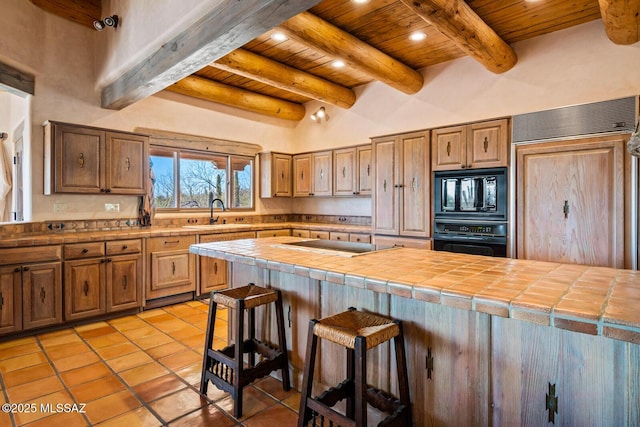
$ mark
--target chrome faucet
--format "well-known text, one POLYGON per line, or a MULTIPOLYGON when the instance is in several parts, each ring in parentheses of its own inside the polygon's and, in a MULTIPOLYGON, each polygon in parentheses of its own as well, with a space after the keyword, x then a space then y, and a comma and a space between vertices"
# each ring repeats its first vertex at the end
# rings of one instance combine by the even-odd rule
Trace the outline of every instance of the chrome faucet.
POLYGON ((224 202, 219 198, 213 198, 213 194, 211 191, 209 195, 210 219, 209 224, 215 224, 219 219, 219 215, 215 218, 213 218, 213 206, 216 201, 220 202, 221 208, 222 206, 222 211, 226 211, 225 210, 224 202))

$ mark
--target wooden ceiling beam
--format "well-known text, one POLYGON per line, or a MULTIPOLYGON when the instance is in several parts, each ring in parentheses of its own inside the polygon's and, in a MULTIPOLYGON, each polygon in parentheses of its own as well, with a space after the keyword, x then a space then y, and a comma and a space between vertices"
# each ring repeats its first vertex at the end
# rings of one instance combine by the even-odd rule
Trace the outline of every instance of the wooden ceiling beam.
POLYGON ((362 72, 373 78, 407 94, 413 94, 419 91, 423 85, 423 78, 420 73, 403 63, 391 57, 359 39, 322 19, 308 12, 303 12, 284 22, 279 27, 286 35, 295 40, 336 59, 344 61, 346 65, 362 72))
POLYGON ((204 78, 195 76, 188 76, 166 88, 166 90, 205 100, 214 102, 261 114, 288 120, 298 121, 303 119, 305 115, 305 107, 302 105, 239 88, 204 78))
POLYGON ((121 109, 157 92, 203 68, 209 64, 271 29, 287 19, 316 5, 321 0, 269 0, 253 1, 221 0, 198 20, 175 37, 165 43, 154 53, 143 59, 102 90, 102 108, 121 109))
POLYGON ((609 39, 616 44, 625 45, 634 44, 640 40, 640 0, 599 0, 599 4, 606 33, 609 39))
POLYGON ((48 12, 93 29, 93 21, 101 19, 102 0, 28 0, 34 5, 48 12))
POLYGON ((461 0, 401 0, 405 5, 447 37, 466 53, 478 61, 486 68, 495 73, 502 73, 512 68, 517 63, 517 57, 513 49, 469 7, 467 3, 461 0))
POLYGON ((354 92, 350 89, 308 73, 240 48, 226 55, 209 65, 213 67, 227 71, 291 92, 344 108, 350 108, 355 103, 356 97, 354 92))

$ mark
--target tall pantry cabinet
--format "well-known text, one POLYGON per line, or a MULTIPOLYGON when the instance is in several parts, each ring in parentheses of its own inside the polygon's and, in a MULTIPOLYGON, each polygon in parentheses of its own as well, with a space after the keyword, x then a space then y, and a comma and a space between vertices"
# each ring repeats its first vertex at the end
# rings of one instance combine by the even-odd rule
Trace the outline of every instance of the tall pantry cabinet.
POLYGON ((374 180, 373 215, 373 228, 374 234, 393 236, 420 237, 430 237, 430 176, 429 131, 420 131, 398 135, 385 137, 377 137, 372 140, 375 176, 374 180))
POLYGON ((624 206, 630 199, 630 160, 625 145, 629 135, 614 135, 517 146, 516 151, 517 173, 517 248, 518 258, 624 268, 629 268, 631 260, 624 254, 630 252, 626 247, 629 243, 628 209, 624 206))

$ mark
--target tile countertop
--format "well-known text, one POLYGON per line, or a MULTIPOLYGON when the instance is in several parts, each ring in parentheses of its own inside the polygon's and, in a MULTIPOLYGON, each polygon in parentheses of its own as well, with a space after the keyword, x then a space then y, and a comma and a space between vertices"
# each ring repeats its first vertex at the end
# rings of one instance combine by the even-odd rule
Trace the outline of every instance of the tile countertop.
POLYGON ((294 274, 343 285, 357 287, 462 309, 475 311, 593 335, 600 335, 640 345, 640 271, 547 262, 490 257, 406 248, 397 248, 351 257, 310 252, 282 247, 283 243, 309 240, 295 237, 278 237, 274 238, 251 239, 191 245, 192 253, 294 274))
POLYGON ((315 223, 281 222, 283 223, 226 224, 206 225, 191 225, 172 227, 133 227, 126 229, 95 231, 73 231, 44 233, 5 238, 0 238, 0 248, 5 248, 87 242, 99 240, 113 240, 156 237, 184 235, 212 234, 229 233, 233 232, 267 230, 288 228, 295 229, 323 230, 332 231, 362 233, 370 233, 371 227, 345 224, 315 223))

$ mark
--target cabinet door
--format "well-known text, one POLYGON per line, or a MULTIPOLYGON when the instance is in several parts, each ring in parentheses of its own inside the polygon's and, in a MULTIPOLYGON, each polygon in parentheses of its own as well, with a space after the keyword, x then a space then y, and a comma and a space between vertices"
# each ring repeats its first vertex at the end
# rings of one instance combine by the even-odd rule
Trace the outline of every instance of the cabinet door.
POLYGON ((23 329, 28 329, 62 323, 62 266, 60 262, 55 263, 35 264, 23 267, 23 329))
POLYGON ((395 172, 397 161, 396 144, 396 140, 393 138, 373 140, 373 148, 375 176, 374 175, 375 188, 373 200, 373 210, 374 232, 382 234, 392 234, 397 235, 399 231, 398 218, 398 206, 396 196, 396 181, 395 172))
POLYGON ((313 170, 312 187, 311 195, 316 196, 332 196, 332 152, 330 151, 323 152, 312 153, 312 166, 313 170))
POLYGON ((356 169, 356 147, 337 150, 334 150, 333 155, 334 167, 333 194, 336 196, 352 196, 356 194, 356 169))
POLYGON ((310 196, 312 189, 311 158, 311 154, 306 154, 302 155, 297 155, 293 157, 294 179, 294 197, 299 197, 310 196))
POLYGON ((627 361, 628 343, 600 336, 578 333, 495 316, 491 325, 491 404, 493 425, 541 426, 551 424, 550 412, 547 408, 547 394, 551 398, 557 398, 557 413, 553 413, 553 424, 572 426, 601 425, 619 426, 634 425, 638 420, 629 420, 628 381, 630 373, 627 361), (555 387, 550 394, 550 385, 555 387))
POLYGON ((193 259, 187 250, 175 250, 177 251, 155 252, 151 254, 151 267, 150 288, 147 294, 147 298, 154 298, 186 292, 194 291, 195 289, 192 271, 193 269, 193 259))
POLYGON ((99 193, 104 190, 103 184, 105 180, 105 167, 103 162, 105 146, 105 132, 100 130, 57 124, 54 127, 54 178, 55 192, 72 193, 99 193))
POLYGON ((107 141, 106 172, 107 180, 105 184, 106 191, 115 194, 121 194, 142 195, 146 194, 147 177, 149 172, 147 150, 147 146, 148 138, 144 136, 133 135, 120 133, 108 132, 106 134, 107 141))
POLYGON ((372 193, 373 176, 372 163, 372 150, 370 145, 362 147, 357 147, 357 163, 358 167, 357 176, 357 182, 356 191, 358 195, 371 195, 372 193))
POLYGON ((124 256, 118 256, 107 259, 106 280, 106 294, 107 312, 136 308, 141 306, 142 268, 141 255, 128 255, 124 256))
POLYGON ((277 197, 291 197, 292 193, 291 186, 292 188, 291 177, 291 165, 292 159, 290 155, 274 153, 272 158, 273 166, 272 184, 273 188, 273 195, 277 197))
MULTIPOLYGON (((407 365, 415 426, 479 426, 488 425, 489 391, 489 382, 490 316, 483 313, 458 309, 439 304, 431 304, 418 300, 404 298, 392 295, 390 299, 390 316, 403 321, 406 347, 407 365)), ((392 393, 397 394, 397 378, 392 368, 391 375, 392 393)), ((395 366, 395 360, 388 365, 395 366)), ((503 423, 499 425, 520 425, 503 423)))
POLYGON ((398 190, 401 201, 400 206, 401 213, 400 220, 400 235, 418 237, 428 237, 430 233, 430 182, 428 141, 429 143, 429 132, 420 132, 400 136, 400 145, 402 152, 402 163, 401 180, 398 184, 398 190))
POLYGON ((6 267, 0 267, 0 334, 3 334, 22 330, 22 266, 8 266, 6 267))
POLYGON ((466 156, 467 126, 456 126, 447 128, 433 130, 432 145, 432 171, 445 170, 452 170, 466 168, 466 156))
POLYGON ((469 130, 466 159, 468 168, 500 167, 507 166, 508 152, 508 129, 507 120, 503 119, 469 125, 469 130))
POLYGON ((225 260, 202 256, 200 259, 200 285, 199 294, 204 294, 212 292, 210 291, 225 289, 228 287, 227 274, 227 263, 225 260))
POLYGON ((522 146, 517 148, 517 226, 518 258, 623 268, 625 263, 624 249, 625 231, 624 199, 625 195, 625 153, 624 138, 619 135, 573 141, 522 146))
POLYGON ((106 313, 105 300, 105 258, 87 260, 67 261, 64 266, 65 272, 65 321, 80 319, 106 313))

